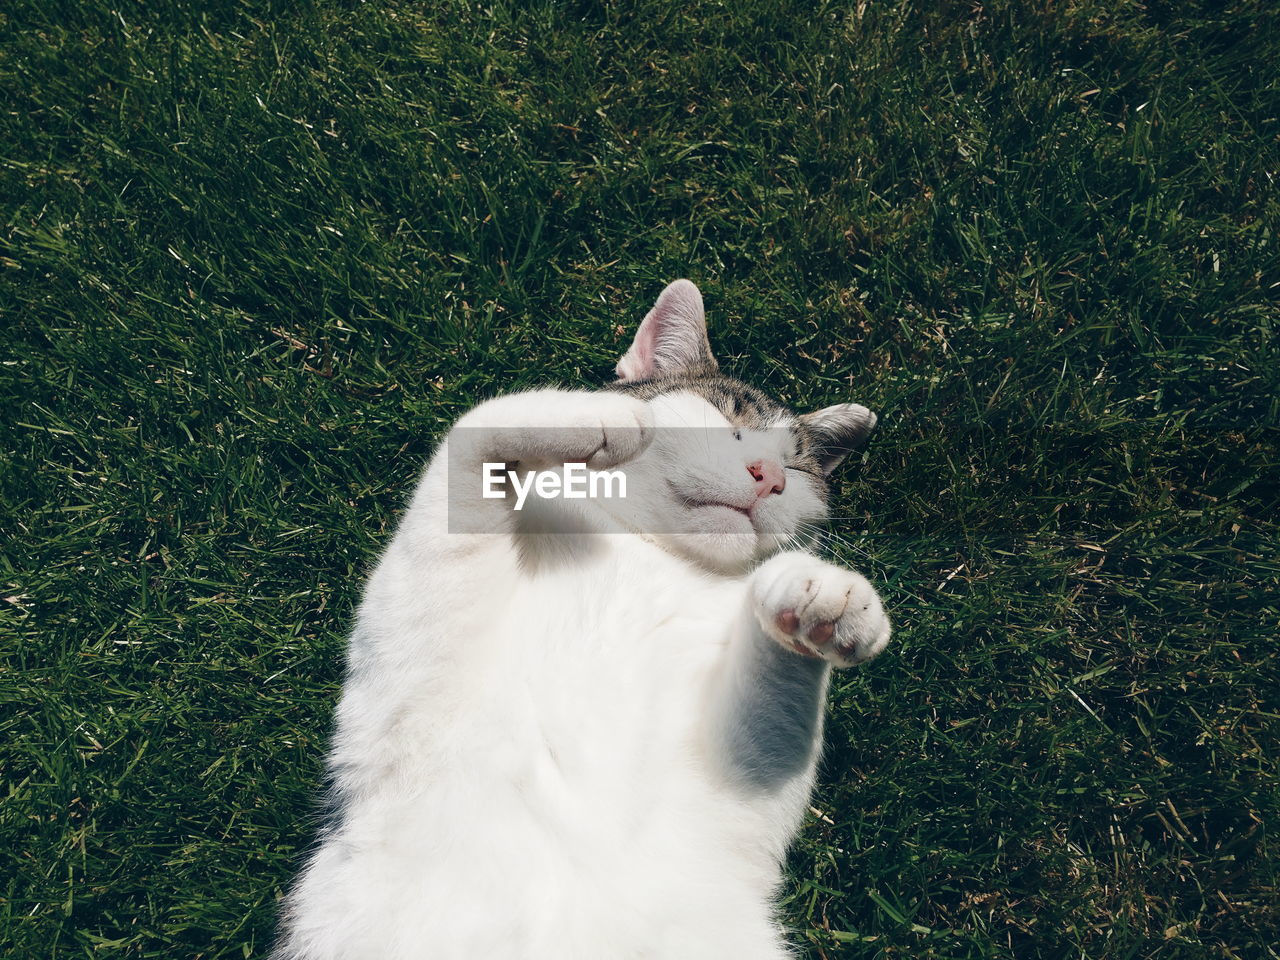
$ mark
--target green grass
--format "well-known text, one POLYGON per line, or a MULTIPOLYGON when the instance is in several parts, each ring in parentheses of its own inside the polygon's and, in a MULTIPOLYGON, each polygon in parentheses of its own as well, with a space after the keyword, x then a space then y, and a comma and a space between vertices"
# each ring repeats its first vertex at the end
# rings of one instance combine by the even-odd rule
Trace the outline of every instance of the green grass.
POLYGON ((855 398, 880 412, 882 426, 862 461, 844 472, 834 554, 879 581, 899 630, 891 652, 834 685, 825 776, 792 863, 784 914, 814 958, 1277 958, 1280 821, 1280 488, 1280 249, 1280 18, 1273 3, 1104 0, 635 3, 209 3, 15 1, 0 9, 0 402, 4 457, 0 480, 0 954, 16 957, 264 957, 278 897, 307 844, 349 612, 435 438, 476 399, 529 383, 600 383, 664 281, 686 275, 701 283, 725 366, 801 407, 855 398))

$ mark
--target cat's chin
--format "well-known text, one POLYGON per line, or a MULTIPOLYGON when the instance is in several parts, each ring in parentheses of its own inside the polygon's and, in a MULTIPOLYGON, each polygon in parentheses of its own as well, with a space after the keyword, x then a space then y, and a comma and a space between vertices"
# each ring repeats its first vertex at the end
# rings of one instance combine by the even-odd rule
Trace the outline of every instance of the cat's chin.
POLYGON ((761 516, 757 510, 754 516, 746 510, 719 504, 698 504, 687 511, 681 518, 683 529, 649 535, 651 539, 667 550, 715 573, 732 576, 744 574, 760 562, 796 539, 794 530, 778 529, 778 518, 761 516))
POLYGON ((665 534, 654 538, 663 548, 715 573, 732 576, 740 575, 750 570, 762 556, 762 538, 755 533, 709 532, 665 534))
POLYGON ((689 529, 691 533, 704 534, 715 537, 724 536, 739 536, 755 538, 757 530, 749 510, 727 504, 710 502, 696 505, 690 509, 689 529))

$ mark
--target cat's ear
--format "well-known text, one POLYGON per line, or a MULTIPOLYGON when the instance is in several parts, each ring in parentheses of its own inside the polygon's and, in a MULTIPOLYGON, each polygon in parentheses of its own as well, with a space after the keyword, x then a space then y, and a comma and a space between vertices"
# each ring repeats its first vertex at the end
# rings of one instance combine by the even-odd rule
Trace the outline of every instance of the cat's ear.
POLYGON ((629 349, 616 366, 617 377, 624 382, 641 381, 684 372, 697 368, 713 371, 717 368, 708 340, 701 294, 695 284, 686 279, 678 279, 666 287, 642 322, 629 349))
POLYGON ((811 439, 811 446, 825 475, 832 473, 845 457, 863 443, 874 428, 877 421, 876 415, 864 406, 853 403, 830 406, 801 416, 796 419, 808 433, 811 439))

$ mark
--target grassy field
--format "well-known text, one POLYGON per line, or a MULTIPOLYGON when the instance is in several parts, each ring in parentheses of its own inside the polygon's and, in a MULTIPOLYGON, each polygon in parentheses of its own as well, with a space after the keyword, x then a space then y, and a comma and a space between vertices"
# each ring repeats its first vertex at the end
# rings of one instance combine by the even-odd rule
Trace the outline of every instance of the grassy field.
POLYGON ((1032 0, 797 2, 263 3, 12 2, 0 7, 0 432, 0 504, 0 953, 7 957, 264 957, 278 897, 307 844, 349 612, 433 442, 476 399, 530 383, 599 384, 664 281, 686 275, 700 282, 725 366, 802 408, 854 398, 880 412, 882 427, 859 463, 844 471, 833 555, 879 581, 900 631, 890 653, 836 683, 818 808, 792 858, 784 915, 811 958, 1277 958, 1280 926, 1280 551, 1280 254, 1280 14, 1271 2, 1032 0))

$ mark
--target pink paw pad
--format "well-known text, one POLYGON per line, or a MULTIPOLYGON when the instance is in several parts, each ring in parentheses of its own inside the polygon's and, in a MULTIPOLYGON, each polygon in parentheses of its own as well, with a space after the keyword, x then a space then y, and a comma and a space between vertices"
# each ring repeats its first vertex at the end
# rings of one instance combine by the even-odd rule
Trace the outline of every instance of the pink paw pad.
POLYGON ((815 645, 820 647, 828 643, 834 634, 835 626, 834 622, 830 621, 821 621, 810 628, 808 632, 808 638, 815 645))

